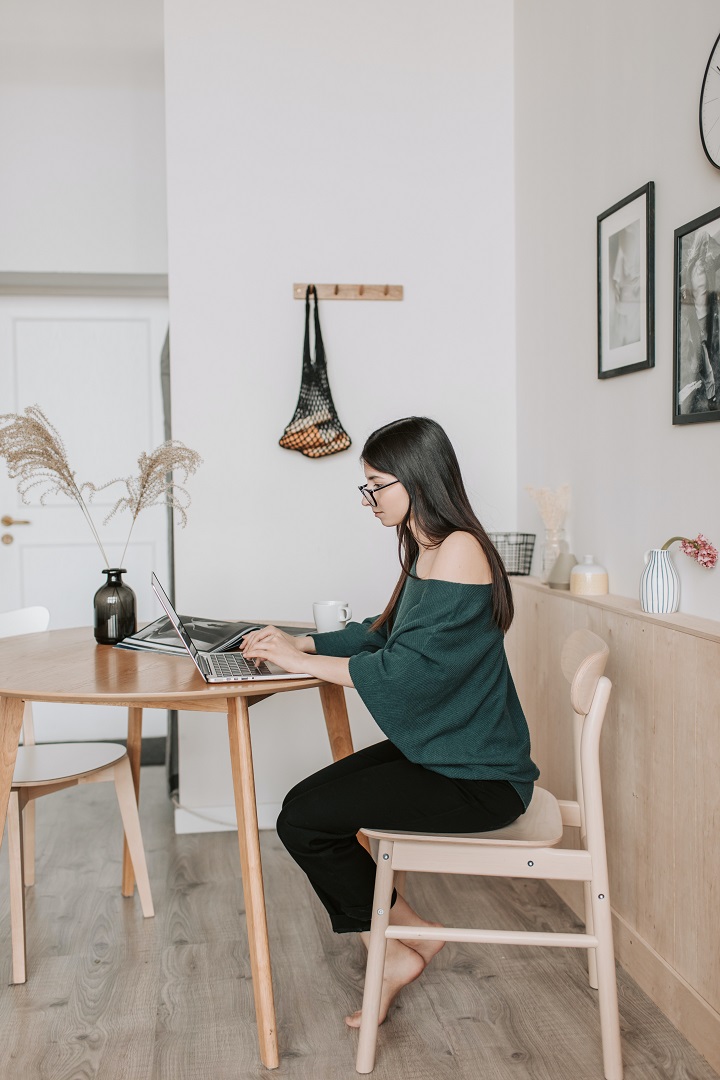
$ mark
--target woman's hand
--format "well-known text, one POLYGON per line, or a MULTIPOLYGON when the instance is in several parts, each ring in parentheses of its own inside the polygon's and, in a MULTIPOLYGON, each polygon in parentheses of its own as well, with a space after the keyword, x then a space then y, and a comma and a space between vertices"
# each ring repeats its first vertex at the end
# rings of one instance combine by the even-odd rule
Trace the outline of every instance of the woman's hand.
POLYGON ((242 640, 240 648, 245 658, 269 661, 291 673, 302 673, 306 671, 306 664, 302 658, 307 654, 315 653, 314 642, 310 636, 296 637, 287 634, 271 624, 261 629, 250 633, 242 640))
POLYGON ((349 658, 315 655, 315 644, 312 636, 294 637, 283 632, 276 627, 270 625, 248 634, 242 641, 241 650, 244 656, 254 659, 270 661, 291 674, 296 673, 308 674, 324 681, 352 688, 353 683, 349 673, 349 658))

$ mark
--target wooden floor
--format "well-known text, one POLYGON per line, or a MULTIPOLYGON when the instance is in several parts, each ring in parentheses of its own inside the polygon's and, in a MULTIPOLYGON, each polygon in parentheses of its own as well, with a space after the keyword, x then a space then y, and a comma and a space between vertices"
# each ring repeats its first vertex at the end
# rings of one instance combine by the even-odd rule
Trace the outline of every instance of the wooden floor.
MULTIPOLYGON (((175 836, 162 767, 143 768, 141 815, 157 917, 143 921, 137 900, 123 900, 119 892, 121 836, 112 785, 91 785, 45 798, 38 805, 38 884, 28 892, 29 983, 9 987, 10 955, 6 859, 0 858, 0 1078, 18 1080, 238 1080, 257 1076, 321 1080, 352 1079, 357 1035, 344 1027, 343 1014, 360 1006, 362 950, 355 936, 333 936, 325 915, 273 833, 264 833, 262 841, 282 1062, 277 1072, 266 1071, 258 1062, 236 836, 228 833, 175 836)), ((375 1080, 602 1080, 596 996, 587 986, 582 953, 572 950, 547 950, 449 944, 417 983, 406 989, 381 1033, 375 1080)), ((422 913, 449 922, 558 928, 578 923, 544 884, 414 876, 408 894, 422 913)), ((717 1075, 621 971, 620 1004, 627 1080, 718 1080, 717 1075)))

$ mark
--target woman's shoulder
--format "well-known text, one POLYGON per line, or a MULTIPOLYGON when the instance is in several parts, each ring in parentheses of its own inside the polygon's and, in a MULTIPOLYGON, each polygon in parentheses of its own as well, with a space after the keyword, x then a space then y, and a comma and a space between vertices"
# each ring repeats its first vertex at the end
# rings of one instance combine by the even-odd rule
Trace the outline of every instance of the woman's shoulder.
POLYGON ((487 585, 492 583, 492 575, 489 562, 478 540, 469 532, 457 531, 448 535, 433 552, 433 559, 425 576, 429 580, 438 580, 471 585, 487 585))

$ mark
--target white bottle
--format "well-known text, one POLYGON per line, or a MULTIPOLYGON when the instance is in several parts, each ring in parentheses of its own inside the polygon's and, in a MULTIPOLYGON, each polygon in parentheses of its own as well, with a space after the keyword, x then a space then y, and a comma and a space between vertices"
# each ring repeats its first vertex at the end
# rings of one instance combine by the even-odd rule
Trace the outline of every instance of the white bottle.
POLYGON ((593 554, 583 556, 583 561, 573 568, 570 575, 570 593, 577 595, 590 596, 608 594, 608 574, 606 569, 595 562, 593 554))

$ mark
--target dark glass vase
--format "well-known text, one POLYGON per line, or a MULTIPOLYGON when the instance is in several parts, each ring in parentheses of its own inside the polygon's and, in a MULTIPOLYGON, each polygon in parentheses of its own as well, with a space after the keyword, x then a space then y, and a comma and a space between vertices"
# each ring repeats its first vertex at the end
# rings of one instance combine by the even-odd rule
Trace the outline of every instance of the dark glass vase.
POLYGON ((121 568, 103 569, 108 581, 94 595, 94 633, 96 641, 101 644, 113 645, 136 631, 136 598, 132 589, 123 582, 121 575, 127 571, 121 568))

